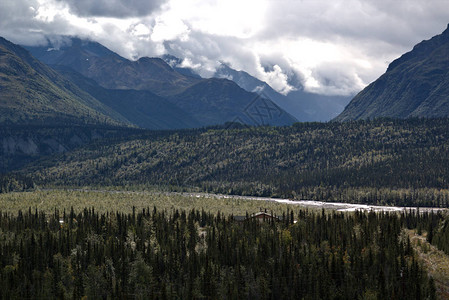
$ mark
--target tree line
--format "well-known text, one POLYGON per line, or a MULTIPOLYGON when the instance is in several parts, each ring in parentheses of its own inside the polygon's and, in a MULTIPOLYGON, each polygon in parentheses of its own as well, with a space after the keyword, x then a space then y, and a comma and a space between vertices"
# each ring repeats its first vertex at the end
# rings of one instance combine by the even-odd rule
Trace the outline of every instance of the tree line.
POLYGON ((103 140, 71 152, 42 159, 21 171, 31 173, 38 184, 48 185, 105 186, 159 185, 186 190, 197 190, 230 194, 267 196, 362 203, 431 206, 447 207, 449 203, 449 119, 417 119, 397 120, 379 119, 370 121, 359 121, 340 123, 298 123, 288 127, 215 128, 164 132, 148 131, 121 139, 103 140))
POLYGON ((35 187, 34 182, 31 177, 18 174, 10 175, 4 175, 0 174, 0 193, 5 193, 13 191, 23 191, 32 189, 35 187))
POLYGON ((303 210, 285 212, 278 221, 262 222, 251 220, 236 222, 232 216, 196 210, 189 211, 145 209, 128 214, 118 212, 98 213, 91 207, 80 212, 56 210, 50 214, 31 209, 14 214, 0 213, 0 297, 4 299, 78 299, 86 297, 90 299, 362 299, 435 299, 435 285, 417 259, 404 228, 426 228, 446 222, 441 214, 397 213, 371 213, 357 212, 353 214, 314 212, 303 210))

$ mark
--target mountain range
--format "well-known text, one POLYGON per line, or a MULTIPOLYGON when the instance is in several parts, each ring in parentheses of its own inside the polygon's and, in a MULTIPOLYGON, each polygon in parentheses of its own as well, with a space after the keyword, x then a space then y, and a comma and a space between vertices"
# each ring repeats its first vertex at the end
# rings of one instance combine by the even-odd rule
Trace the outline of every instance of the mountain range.
POLYGON ((296 89, 284 95, 276 91, 266 83, 252 76, 244 71, 237 71, 223 63, 216 70, 214 77, 223 78, 227 78, 236 82, 239 86, 248 91, 262 93, 268 97, 283 109, 289 112, 299 120, 304 122, 319 121, 328 121, 334 118, 341 112, 350 100, 350 96, 329 96, 316 94, 305 92, 303 88, 300 84, 296 84, 296 89))
POLYGON ((56 66, 60 65, 69 67, 88 78, 95 80, 98 84, 106 88, 113 89, 124 89, 147 90, 151 91, 161 96, 173 95, 198 82, 200 80, 185 76, 175 71, 160 58, 153 58, 143 57, 135 61, 130 61, 122 57, 98 43, 77 38, 70 38, 65 45, 58 47, 50 42, 48 45, 42 46, 26 47, 32 55, 47 65, 56 66))
POLYGON ((418 44, 409 52, 392 62, 385 73, 358 94, 335 120, 343 121, 384 117, 397 118, 424 117, 428 118, 443 117, 449 117, 449 24, 447 29, 441 34, 418 44))
MULTIPOLYGON (((203 78, 192 69, 182 66, 183 59, 170 55, 165 55, 160 58, 153 58, 143 57, 136 61, 130 61, 120 56, 98 43, 74 38, 70 38, 65 46, 59 47, 51 43, 43 47, 26 47, 33 55, 45 63, 52 66, 59 65, 67 66, 89 78, 93 79, 101 86, 111 89, 125 89, 148 90, 162 97, 172 97, 179 94, 196 84, 210 79, 203 78)), ((350 96, 327 96, 305 92, 301 86, 287 95, 277 92, 266 83, 252 76, 246 72, 234 70, 223 62, 213 76, 214 78, 229 79, 248 92, 262 94, 282 110, 288 111, 293 117, 300 121, 327 121, 337 116, 350 100, 350 96)), ((216 99, 206 95, 209 101, 216 99)), ((256 98, 255 94, 249 98, 256 98)), ((240 114, 233 118, 239 118, 240 114)))
POLYGON ((72 68, 61 65, 54 65, 53 68, 60 74, 97 99, 109 107, 119 112, 128 120, 139 127, 153 129, 175 129, 200 127, 203 125, 191 115, 174 104, 159 96, 147 90, 121 89, 108 89, 101 86, 94 80, 86 77, 75 71, 72 68))
POLYGON ((63 43, 53 43, 49 41, 47 45, 22 47, 0 38, 0 124, 107 125, 156 129, 170 129, 195 128, 236 122, 249 125, 268 125, 285 126, 298 121, 327 121, 335 117, 335 121, 342 121, 383 117, 399 118, 420 117, 447 117, 449 113, 449 27, 443 33, 418 44, 410 51, 391 63, 385 73, 353 98, 341 114, 336 117, 348 101, 349 97, 326 96, 307 93, 301 86, 287 95, 281 94, 262 81, 243 71, 238 71, 223 62, 217 69, 212 78, 203 78, 192 69, 182 66, 183 59, 168 55, 157 58, 143 57, 135 61, 124 58, 96 42, 61 36, 63 43))
MULTIPOLYGON (((295 84, 295 89, 286 95, 281 94, 275 90, 265 82, 260 80, 244 71, 237 71, 225 63, 221 63, 216 70, 212 77, 228 79, 237 83, 240 87, 249 92, 254 92, 262 94, 274 102, 278 106, 291 114, 300 121, 304 122, 317 121, 328 121, 336 117, 344 108, 350 100, 351 96, 329 96, 310 93, 306 92, 300 83, 295 84)), ((193 69, 182 66, 183 59, 170 55, 165 55, 161 57, 176 71, 189 76, 199 78, 200 76, 193 69)))
POLYGON ((233 82, 225 79, 204 79, 198 76, 189 76, 175 70, 161 58, 153 58, 143 57, 136 61, 130 61, 116 54, 98 43, 75 38, 71 38, 66 44, 58 48, 52 44, 44 46, 26 47, 34 56, 46 64, 61 72, 67 79, 72 81, 98 100, 122 113, 130 123, 152 129, 185 128, 208 126, 233 122, 238 122, 250 125, 290 125, 298 120, 269 99, 260 95, 246 91, 233 82))

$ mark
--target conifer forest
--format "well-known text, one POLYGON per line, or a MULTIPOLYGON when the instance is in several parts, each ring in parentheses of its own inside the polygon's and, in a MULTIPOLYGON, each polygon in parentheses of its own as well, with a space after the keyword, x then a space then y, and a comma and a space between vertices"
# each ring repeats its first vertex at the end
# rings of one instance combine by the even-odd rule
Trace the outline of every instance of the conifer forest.
POLYGON ((401 213, 371 213, 357 212, 352 214, 299 210, 290 210, 275 218, 262 222, 249 218, 244 221, 235 221, 233 216, 196 210, 159 210, 155 207, 127 214, 118 212, 99 213, 92 208, 77 212, 56 210, 48 214, 32 209, 14 214, 0 213, 1 240, 0 277, 1 286, 0 293, 2 299, 110 299, 116 298, 127 299, 436 299, 436 290, 433 278, 427 275, 416 255, 405 230, 412 229, 428 230, 430 241, 447 252, 449 243, 443 215, 412 211, 401 213))

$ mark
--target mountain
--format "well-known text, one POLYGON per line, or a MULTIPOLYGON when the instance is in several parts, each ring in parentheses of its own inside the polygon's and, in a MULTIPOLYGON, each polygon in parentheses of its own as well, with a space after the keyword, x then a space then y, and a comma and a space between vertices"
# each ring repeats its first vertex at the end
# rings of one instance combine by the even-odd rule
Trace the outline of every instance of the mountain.
POLYGON ((211 78, 213 79, 204 80, 187 89, 182 93, 168 99, 184 110, 192 113, 195 118, 201 121, 204 126, 219 124, 231 121, 252 125, 276 125, 280 126, 289 125, 297 121, 294 117, 287 113, 268 98, 258 94, 248 92, 239 87, 235 82, 224 79, 211 78))
POLYGON ((203 125, 192 116, 167 100, 148 91, 140 90, 131 90, 109 89, 104 88, 99 85, 93 80, 86 77, 68 67, 62 66, 53 66, 57 71, 66 78, 77 85, 81 89, 85 91, 100 101, 105 105, 117 111, 131 123, 143 128, 150 129, 175 129, 200 127, 203 125))
POLYGON ((176 71, 186 76, 188 76, 200 79, 203 78, 198 74, 191 68, 186 67, 182 67, 182 64, 183 60, 172 55, 165 54, 160 58, 162 59, 176 71))
POLYGON ((287 111, 300 121, 328 121, 336 116, 343 110, 345 106, 351 99, 345 96, 330 96, 307 93, 299 86, 297 90, 293 91, 286 95, 281 94, 270 87, 267 83, 260 80, 243 71, 237 71, 225 64, 221 64, 214 74, 214 77, 221 78, 226 78, 235 82, 246 91, 262 93, 283 109, 287 111))
POLYGON ((83 40, 76 38, 71 38, 62 46, 55 48, 55 45, 26 47, 34 56, 43 62, 48 65, 61 65, 69 67, 81 74, 96 81, 99 85, 109 89, 125 89, 148 90, 160 96, 166 96, 175 94, 196 83, 201 79, 185 76, 175 71, 166 63, 160 58, 153 58, 143 57, 136 61, 131 61, 126 59, 111 51, 97 42, 83 40))
MULTIPOLYGON (((234 121, 254 125, 260 124, 269 125, 290 125, 298 120, 287 113, 269 99, 260 100, 270 109, 265 109, 268 114, 262 120, 254 121, 247 108, 255 98, 263 99, 255 93, 250 93, 224 79, 203 79, 198 76, 188 76, 176 71, 161 58, 153 58, 143 57, 136 61, 131 61, 119 56, 98 43, 72 38, 62 46, 56 47, 51 42, 48 46, 27 47, 32 54, 45 63, 54 66, 62 66, 69 67, 87 78, 95 80, 101 87, 111 90, 131 90, 148 91, 168 100, 194 119, 199 121, 201 125, 216 125, 234 121)), ((248 109, 257 109, 256 105, 248 109)), ((95 97, 101 97, 95 93, 95 97)), ((260 111, 255 113, 261 115, 260 111)))
POLYGON ((384 74, 358 94, 335 120, 340 121, 363 119, 370 119, 380 117, 404 118, 417 117, 449 117, 449 24, 447 29, 441 34, 418 44, 410 51, 391 63, 384 74))
POLYGON ((123 125, 127 123, 125 118, 80 89, 69 81, 65 79, 52 69, 43 64, 34 58, 23 48, 0 37, 0 123, 17 124, 95 124, 123 125))

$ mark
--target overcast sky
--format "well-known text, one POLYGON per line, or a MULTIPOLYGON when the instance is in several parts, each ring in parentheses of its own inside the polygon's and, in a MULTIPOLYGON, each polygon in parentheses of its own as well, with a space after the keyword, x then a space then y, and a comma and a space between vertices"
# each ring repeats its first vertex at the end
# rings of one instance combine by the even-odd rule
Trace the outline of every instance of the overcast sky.
POLYGON ((45 43, 44 36, 73 35, 98 41, 112 50, 127 58, 134 59, 144 56, 158 56, 169 53, 185 59, 183 64, 194 68, 204 76, 211 76, 221 60, 236 69, 243 70, 265 81, 278 91, 286 93, 296 88, 297 80, 307 91, 330 95, 347 95, 356 93, 383 73, 390 62, 405 52, 410 51, 415 44, 442 32, 449 22, 449 0, 233 0, 0 0, 0 35, 16 43, 31 45, 45 43))

